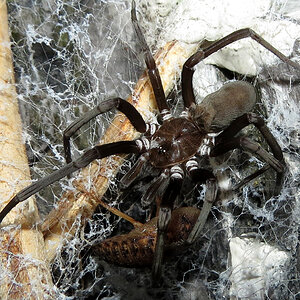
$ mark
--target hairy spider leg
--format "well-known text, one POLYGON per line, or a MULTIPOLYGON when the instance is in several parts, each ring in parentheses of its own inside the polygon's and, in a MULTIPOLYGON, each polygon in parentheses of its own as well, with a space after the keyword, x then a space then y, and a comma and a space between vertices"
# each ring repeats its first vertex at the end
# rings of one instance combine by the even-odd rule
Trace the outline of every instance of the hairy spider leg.
POLYGON ((140 153, 140 149, 136 142, 137 141, 121 141, 93 147, 92 149, 88 150, 82 155, 77 159, 68 164, 61 168, 55 171, 51 174, 33 183, 16 194, 8 203, 0 213, 0 224, 5 216, 19 203, 27 199, 44 188, 70 174, 86 166, 96 159, 101 159, 110 155, 119 154, 140 153))
POLYGON ((276 179, 275 196, 280 192, 280 188, 282 184, 284 173, 284 168, 285 164, 282 151, 277 141, 266 125, 262 118, 254 113, 246 113, 232 122, 230 126, 225 129, 220 135, 216 137, 216 146, 212 150, 210 156, 217 156, 235 148, 243 147, 247 150, 255 154, 255 153, 268 163, 268 164, 252 174, 248 176, 235 186, 234 189, 238 188, 265 172, 271 167, 276 171, 276 179), (269 146, 274 156, 274 157, 258 145, 247 138, 242 137, 232 138, 243 129, 251 124, 255 126, 260 132, 269 146))
POLYGON ((203 206, 195 224, 186 241, 187 244, 191 244, 195 242, 201 233, 210 211, 216 199, 217 195, 218 186, 216 178, 212 172, 206 169, 200 168, 201 163, 198 163, 196 157, 194 157, 187 161, 185 165, 186 169, 192 180, 198 184, 205 183, 206 185, 206 190, 204 202, 203 206))
POLYGON ((195 65, 210 55, 230 44, 236 41, 249 37, 257 42, 275 55, 283 61, 295 68, 300 69, 300 65, 297 63, 291 60, 278 50, 265 40, 259 35, 255 32, 249 28, 245 28, 236 31, 213 43, 204 49, 200 49, 187 60, 184 65, 182 71, 182 94, 185 107, 189 107, 193 104, 195 104, 195 98, 192 83, 192 79, 195 69, 194 70, 195 65))
POLYGON ((135 1, 132 1, 131 17, 133 25, 135 29, 138 39, 140 45, 144 54, 145 62, 148 70, 148 74, 153 90, 158 108, 160 113, 164 114, 169 112, 169 107, 167 103, 160 75, 156 65, 155 61, 147 44, 145 38, 139 25, 137 19, 136 12, 136 8, 135 1))
POLYGON ((180 192, 182 186, 183 180, 183 171, 181 167, 176 165, 171 168, 170 173, 169 182, 165 190, 161 200, 160 205, 158 212, 157 229, 157 237, 152 268, 152 277, 154 283, 158 283, 161 276, 162 270, 162 266, 163 256, 165 245, 165 236, 167 231, 168 225, 170 221, 174 203, 176 199, 180 192))
POLYGON ((131 123, 138 132, 144 133, 146 130, 146 125, 142 117, 139 112, 135 108, 135 107, 125 100, 117 97, 110 99, 104 101, 88 112, 70 124, 65 130, 63 136, 63 142, 66 162, 69 163, 72 161, 71 156, 70 143, 70 139, 73 134, 85 124, 100 114, 107 112, 115 108, 122 112, 129 119, 131 123))
POLYGON ((197 220, 186 242, 190 244, 194 243, 200 235, 205 224, 207 220, 208 216, 215 201, 217 196, 218 187, 217 180, 213 177, 206 180, 206 191, 204 201, 204 203, 197 220))

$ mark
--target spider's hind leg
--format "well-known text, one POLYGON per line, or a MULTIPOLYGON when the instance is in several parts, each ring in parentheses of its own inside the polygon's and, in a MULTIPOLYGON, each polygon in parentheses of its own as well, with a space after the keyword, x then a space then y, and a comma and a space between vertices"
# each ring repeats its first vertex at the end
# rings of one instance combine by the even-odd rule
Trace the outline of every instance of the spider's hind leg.
POLYGON ((283 182, 285 165, 282 151, 277 141, 266 125, 263 119, 254 113, 246 113, 232 122, 230 126, 223 131, 216 139, 216 145, 211 152, 211 156, 218 156, 230 150, 241 147, 261 157, 268 164, 263 167, 254 173, 245 178, 233 188, 237 189, 263 173, 272 167, 276 172, 276 185, 274 191, 275 196, 279 194, 283 182), (271 150, 273 156, 248 138, 243 137, 231 138, 234 136, 245 127, 252 124, 257 128, 265 139, 271 150))

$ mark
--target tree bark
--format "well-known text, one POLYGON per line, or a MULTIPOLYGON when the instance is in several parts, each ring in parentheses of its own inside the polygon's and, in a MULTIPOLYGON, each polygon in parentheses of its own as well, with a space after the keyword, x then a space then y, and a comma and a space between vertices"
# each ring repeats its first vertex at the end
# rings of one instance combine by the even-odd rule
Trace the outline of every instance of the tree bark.
MULTIPOLYGON (((7 216, 1 225, 0 232, 0 262, 1 266, 0 285, 0 299, 54 299, 53 285, 49 268, 49 264, 46 258, 44 251, 45 247, 42 233, 36 225, 39 221, 39 217, 34 198, 32 198, 13 209, 7 216)), ((13 195, 30 183, 30 173, 25 148, 22 137, 22 124, 19 112, 10 44, 8 23, 6 1, 0 0, 0 120, 0 157, 1 161, 0 168, 0 181, 1 209, 10 200, 13 195)))

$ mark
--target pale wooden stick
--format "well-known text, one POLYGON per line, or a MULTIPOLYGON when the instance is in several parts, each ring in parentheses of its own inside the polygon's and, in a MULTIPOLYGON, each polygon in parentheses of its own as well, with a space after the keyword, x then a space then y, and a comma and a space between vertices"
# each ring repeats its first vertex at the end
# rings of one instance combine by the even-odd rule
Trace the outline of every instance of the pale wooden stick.
MULTIPOLYGON (((0 262, 1 268, 0 295, 0 299, 54 299, 53 285, 49 268, 49 263, 47 262, 44 250, 44 242, 42 234, 36 227, 32 227, 31 224, 36 224, 39 220, 37 209, 34 199, 32 197, 30 200, 14 209, 8 215, 2 225, 0 232, 0 262)), ((14 76, 10 46, 6 1, 0 0, 0 114, 1 118, 0 125, 0 157, 1 161, 0 176, 0 183, 1 207, 3 207, 15 193, 30 183, 30 174, 24 144, 22 138, 22 126, 18 108, 17 96, 15 88, 14 76)))
MULTIPOLYGON (((57 208, 50 212, 42 226, 44 234, 48 259, 50 261, 55 257, 58 247, 71 238, 76 231, 76 226, 82 226, 85 222, 87 218, 90 218, 98 204, 95 200, 90 198, 88 194, 81 192, 79 187, 79 191, 68 192, 63 195, 62 199, 57 208), (77 225, 75 221, 80 217, 83 224, 77 225)), ((181 69, 186 59, 192 55, 197 49, 197 45, 186 44, 176 41, 168 42, 162 49, 160 49, 155 57, 156 62, 162 78, 162 84, 167 95, 174 86, 180 76, 181 69)), ((104 175, 109 168, 109 174, 113 177, 117 172, 119 167, 123 162, 124 158, 119 156, 114 156, 100 161, 96 161, 82 171, 79 180, 74 182, 74 186, 85 187, 90 186, 97 197, 101 199, 108 187, 109 183, 109 178, 104 175)), ((156 108, 153 92, 146 72, 140 79, 137 84, 133 96, 127 100, 132 103, 147 120, 147 112, 153 112, 156 108)), ((101 144, 118 140, 131 140, 137 138, 138 134, 133 128, 126 117, 124 115, 118 114, 112 122, 101 141, 101 144)))

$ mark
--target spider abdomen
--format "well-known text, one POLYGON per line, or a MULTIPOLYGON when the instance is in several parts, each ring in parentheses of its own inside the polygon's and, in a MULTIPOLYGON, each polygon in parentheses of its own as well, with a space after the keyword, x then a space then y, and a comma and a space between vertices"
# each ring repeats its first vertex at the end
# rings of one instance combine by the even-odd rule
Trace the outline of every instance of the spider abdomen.
POLYGON ((151 140, 150 148, 149 152, 150 156, 150 160, 153 166, 157 167, 162 168, 174 165, 183 162, 187 160, 191 157, 196 154, 202 142, 205 135, 194 123, 189 120, 185 118, 175 118, 164 122, 163 124, 153 136, 151 140))

